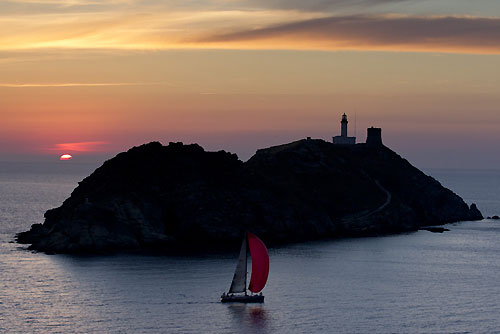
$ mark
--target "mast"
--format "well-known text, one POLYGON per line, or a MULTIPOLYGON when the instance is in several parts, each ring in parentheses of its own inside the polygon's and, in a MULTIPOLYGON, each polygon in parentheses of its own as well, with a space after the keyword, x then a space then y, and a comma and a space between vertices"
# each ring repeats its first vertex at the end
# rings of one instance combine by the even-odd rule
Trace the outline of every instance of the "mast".
POLYGON ((229 293, 246 293, 247 269, 247 237, 246 232, 241 246, 239 255, 238 260, 233 278, 229 291, 229 293))

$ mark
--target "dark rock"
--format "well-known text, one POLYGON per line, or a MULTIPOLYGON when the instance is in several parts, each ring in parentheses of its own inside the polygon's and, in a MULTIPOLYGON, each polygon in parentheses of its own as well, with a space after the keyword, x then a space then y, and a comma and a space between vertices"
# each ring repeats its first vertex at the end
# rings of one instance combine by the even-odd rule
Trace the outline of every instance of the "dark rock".
POLYGON ((472 203, 470 206, 470 220, 481 220, 484 218, 482 214, 477 207, 475 203, 472 203))
POLYGON ((54 253, 102 252, 153 248, 163 250, 226 247, 240 242, 241 236, 246 229, 255 232, 269 244, 291 242, 329 237, 377 235, 413 231, 423 226, 439 225, 464 220, 483 219, 474 204, 469 208, 460 197, 427 176, 382 144, 342 146, 310 139, 260 150, 245 164, 234 155, 223 151, 206 153, 201 146, 170 143, 167 147, 155 142, 133 148, 107 161, 81 182, 59 208, 48 210, 45 214, 45 223, 33 225, 30 231, 18 233, 17 242, 31 244, 30 249, 54 253))
POLYGON ((495 215, 491 217, 491 219, 498 220, 500 220, 500 217, 496 215, 495 215))
POLYGON ((449 229, 441 227, 422 227, 424 228, 419 228, 419 230, 423 230, 435 233, 442 233, 446 231, 450 231, 449 229))

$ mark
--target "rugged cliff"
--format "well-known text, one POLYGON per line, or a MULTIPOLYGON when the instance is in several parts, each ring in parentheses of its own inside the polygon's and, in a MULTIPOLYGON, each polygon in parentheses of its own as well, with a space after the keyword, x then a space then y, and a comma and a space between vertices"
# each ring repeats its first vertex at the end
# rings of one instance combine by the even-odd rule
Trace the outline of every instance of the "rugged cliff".
POLYGON ((461 198, 421 172, 385 146, 360 144, 349 146, 339 146, 319 140, 302 140, 292 143, 260 150, 245 164, 235 155, 225 152, 206 152, 199 146, 170 143, 167 147, 155 142, 133 148, 107 161, 91 175, 83 180, 61 207, 46 211, 44 224, 34 224, 30 230, 18 234, 18 242, 31 244, 30 249, 54 253, 96 252, 153 248, 166 250, 193 247, 222 247, 239 241, 244 230, 254 231, 268 243, 281 243, 330 237, 375 235, 416 230, 421 226, 438 225, 456 221, 483 219, 474 204, 470 209, 461 198))

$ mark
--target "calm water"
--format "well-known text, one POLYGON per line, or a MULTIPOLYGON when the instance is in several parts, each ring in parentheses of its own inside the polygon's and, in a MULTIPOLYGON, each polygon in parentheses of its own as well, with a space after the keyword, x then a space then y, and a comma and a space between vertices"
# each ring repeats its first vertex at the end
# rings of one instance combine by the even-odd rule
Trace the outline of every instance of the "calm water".
MULTIPOLYGON (((60 205, 80 180, 96 166, 71 163, 26 165, 0 162, 0 333, 237 333, 369 333, 407 332, 416 333, 467 333, 500 332, 500 282, 500 224, 492 221, 466 222, 449 226, 450 232, 435 234, 426 231, 396 236, 307 243, 270 250, 271 270, 269 282, 264 291, 266 302, 262 305, 226 305, 218 302, 220 294, 228 288, 235 267, 236 254, 187 257, 121 255, 100 257, 52 256, 28 252, 11 242, 15 233, 29 228, 31 223, 42 222, 44 210, 60 205)), ((500 171, 448 170, 426 170, 432 175, 459 194, 468 202, 476 202, 485 215, 500 214, 500 171)))

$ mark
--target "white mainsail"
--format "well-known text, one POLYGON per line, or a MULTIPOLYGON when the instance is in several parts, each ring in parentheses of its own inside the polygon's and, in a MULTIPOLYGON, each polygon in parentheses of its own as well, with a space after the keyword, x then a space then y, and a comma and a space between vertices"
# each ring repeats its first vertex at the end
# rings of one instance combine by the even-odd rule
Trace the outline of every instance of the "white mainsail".
POLYGON ((246 292, 246 287, 247 265, 247 239, 245 235, 242 243, 238 260, 237 264, 231 285, 228 293, 239 293, 246 292))

